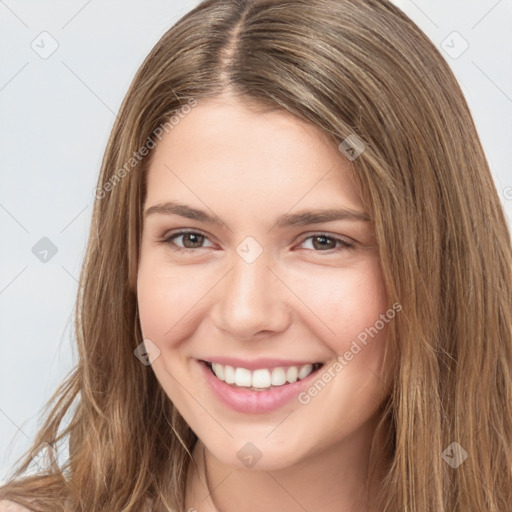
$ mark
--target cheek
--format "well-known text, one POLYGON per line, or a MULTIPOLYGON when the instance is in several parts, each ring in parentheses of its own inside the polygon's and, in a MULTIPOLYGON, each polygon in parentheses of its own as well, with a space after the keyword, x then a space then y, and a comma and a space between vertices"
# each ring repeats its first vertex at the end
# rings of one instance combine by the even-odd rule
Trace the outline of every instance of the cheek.
POLYGON ((137 284, 137 292, 140 322, 143 338, 160 339, 164 330, 172 327, 172 290, 166 284, 165 280, 158 279, 158 273, 153 272, 144 266, 140 266, 137 284))
POLYGON ((147 258, 141 262, 138 272, 137 285, 137 296, 141 328, 144 337, 161 341, 174 339, 187 323, 187 314, 193 307, 204 293, 199 285, 200 280, 195 279, 185 270, 177 271, 168 265, 163 265, 154 259, 147 258))
POLYGON ((143 338, 151 340, 160 350, 160 355, 152 362, 151 367, 161 385, 169 397, 181 411, 187 411, 190 407, 189 397, 178 382, 182 382, 186 377, 189 362, 185 353, 180 352, 180 345, 192 336, 196 327, 193 323, 198 308, 197 303, 204 292, 198 287, 197 282, 191 275, 193 271, 188 272, 182 269, 178 271, 152 255, 148 255, 141 260, 138 271, 137 282, 137 296, 140 324, 143 338))
POLYGON ((299 295, 305 297, 307 305, 317 318, 317 323, 321 331, 317 334, 338 354, 347 350, 351 343, 355 339, 368 328, 372 327, 387 310, 386 292, 382 279, 378 260, 368 260, 366 264, 343 269, 333 277, 333 273, 323 273, 304 281, 299 295))
MULTIPOLYGON (((315 288, 316 292, 311 296, 311 306, 323 314, 322 318, 329 329, 329 334, 323 335, 322 340, 334 352, 333 361, 323 369, 317 378, 306 391, 299 396, 299 401, 309 418, 316 418, 308 427, 312 432, 317 429, 316 420, 323 417, 324 421, 316 434, 322 437, 322 431, 335 432, 341 436, 360 426, 370 417, 389 392, 390 376, 383 364, 389 323, 393 321, 396 312, 387 305, 386 294, 378 262, 372 263, 362 268, 353 268, 340 273, 335 283, 325 278, 323 288, 319 289, 316 282, 315 288), (339 425, 342 417, 343 424, 339 425)), ((300 443, 300 436, 304 433, 298 423, 296 427, 297 433, 296 442, 300 443)))

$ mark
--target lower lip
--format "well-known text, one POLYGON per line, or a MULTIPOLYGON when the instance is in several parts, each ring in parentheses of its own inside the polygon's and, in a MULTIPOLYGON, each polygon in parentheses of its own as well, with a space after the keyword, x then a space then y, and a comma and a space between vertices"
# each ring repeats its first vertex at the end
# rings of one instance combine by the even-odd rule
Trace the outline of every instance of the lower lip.
POLYGON ((313 372, 305 378, 294 383, 287 384, 264 391, 255 391, 245 388, 238 388, 227 384, 216 377, 204 362, 198 361, 204 376, 211 389, 220 401, 232 409, 245 413, 264 413, 273 411, 281 407, 294 398, 309 385, 309 381, 323 368, 323 366, 313 372))

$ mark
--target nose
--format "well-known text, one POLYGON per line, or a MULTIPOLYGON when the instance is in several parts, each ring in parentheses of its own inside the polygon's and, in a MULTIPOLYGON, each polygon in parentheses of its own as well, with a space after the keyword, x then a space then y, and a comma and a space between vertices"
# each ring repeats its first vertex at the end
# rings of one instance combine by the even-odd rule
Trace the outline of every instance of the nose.
POLYGON ((265 252, 255 261, 249 264, 236 254, 231 269, 218 285, 216 302, 212 312, 214 325, 220 330, 239 340, 247 340, 263 334, 268 335, 286 330, 290 321, 290 309, 288 301, 290 293, 275 271, 271 262, 264 256, 265 252))

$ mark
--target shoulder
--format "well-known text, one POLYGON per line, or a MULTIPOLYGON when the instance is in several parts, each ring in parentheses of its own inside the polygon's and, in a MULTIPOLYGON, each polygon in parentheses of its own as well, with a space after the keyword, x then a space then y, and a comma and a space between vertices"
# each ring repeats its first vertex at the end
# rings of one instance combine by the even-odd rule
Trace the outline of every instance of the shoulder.
POLYGON ((0 512, 30 512, 30 509, 28 509, 9 500, 1 500, 0 503, 0 512))

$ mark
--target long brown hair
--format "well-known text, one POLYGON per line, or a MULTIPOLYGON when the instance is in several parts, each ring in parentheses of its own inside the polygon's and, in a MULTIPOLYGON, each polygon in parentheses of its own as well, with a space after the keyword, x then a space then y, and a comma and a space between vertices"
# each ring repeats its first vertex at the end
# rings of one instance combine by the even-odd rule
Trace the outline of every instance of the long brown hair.
POLYGON ((512 261, 510 232, 468 107, 451 70, 432 43, 398 8, 383 0, 206 0, 186 15, 161 38, 138 71, 122 105, 103 159, 86 256, 83 264, 76 307, 77 365, 46 406, 45 420, 31 447, 0 495, 41 511, 139 511, 149 503, 153 510, 183 510, 186 474, 196 437, 161 388, 150 366, 143 365, 132 353, 141 342, 135 283, 138 263, 146 173, 151 155, 125 166, 153 133, 190 100, 200 102, 228 91, 246 102, 285 110, 323 130, 336 146, 353 134, 365 143, 365 150, 351 163, 364 200, 373 220, 390 304, 399 302, 403 308, 391 327, 389 341, 399 354, 393 388, 376 435, 390 457, 380 494, 373 497, 382 512, 504 512, 512 510, 512 261), (31 453, 44 443, 56 447, 69 440, 69 456, 61 467, 56 463, 37 475, 24 476, 31 463, 31 453), (467 457, 458 467, 448 462, 455 455, 467 457))

